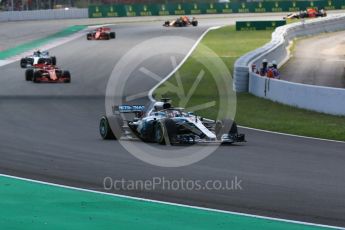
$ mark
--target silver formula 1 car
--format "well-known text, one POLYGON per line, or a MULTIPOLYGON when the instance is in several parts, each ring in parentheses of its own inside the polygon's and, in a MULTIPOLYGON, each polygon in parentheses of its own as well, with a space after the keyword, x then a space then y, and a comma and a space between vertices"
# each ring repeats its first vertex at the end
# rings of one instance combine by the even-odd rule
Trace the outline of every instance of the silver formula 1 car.
POLYGON ((139 139, 145 142, 153 142, 161 144, 185 144, 208 143, 231 144, 237 142, 245 142, 245 134, 238 134, 237 126, 235 122, 229 119, 217 121, 200 117, 191 112, 186 112, 181 108, 173 108, 167 99, 160 102, 156 102, 149 110, 142 106, 133 106, 125 105, 113 107, 113 117, 103 116, 100 121, 99 131, 102 138, 107 139, 127 138, 128 139, 139 139), (127 120, 122 114, 135 114, 132 118, 127 120), (114 134, 113 129, 117 130, 114 134), (118 119, 120 115, 122 118, 118 119))
POLYGON ((48 51, 42 51, 42 52, 38 50, 38 51, 33 52, 33 54, 29 56, 20 59, 20 67, 23 68, 28 68, 32 67, 37 64, 42 64, 47 63, 51 65, 56 65, 57 60, 55 56, 50 56, 48 51))

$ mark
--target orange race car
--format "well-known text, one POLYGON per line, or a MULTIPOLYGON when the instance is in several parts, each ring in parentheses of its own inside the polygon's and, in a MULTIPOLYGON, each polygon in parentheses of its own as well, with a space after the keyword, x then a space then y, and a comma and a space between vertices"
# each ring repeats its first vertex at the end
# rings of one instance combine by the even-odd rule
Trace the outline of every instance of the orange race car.
POLYGON ((38 64, 33 66, 35 67, 27 69, 25 73, 25 80, 27 81, 31 81, 35 83, 39 83, 43 82, 48 83, 70 83, 71 81, 71 77, 70 72, 66 70, 62 70, 55 66, 46 63, 42 64, 38 64))
POLYGON ((113 33, 110 28, 106 27, 100 27, 89 33, 87 35, 87 40, 104 40, 115 39, 116 36, 114 31, 113 33))
POLYGON ((195 17, 191 18, 187 16, 182 16, 172 21, 165 21, 165 24, 164 22, 163 26, 168 27, 185 27, 190 25, 194 26, 198 26, 198 22, 195 17))
POLYGON ((324 9, 319 10, 316 8, 309 8, 305 11, 302 11, 298 13, 294 13, 287 15, 288 16, 283 19, 293 19, 308 18, 325 17, 328 15, 324 9))

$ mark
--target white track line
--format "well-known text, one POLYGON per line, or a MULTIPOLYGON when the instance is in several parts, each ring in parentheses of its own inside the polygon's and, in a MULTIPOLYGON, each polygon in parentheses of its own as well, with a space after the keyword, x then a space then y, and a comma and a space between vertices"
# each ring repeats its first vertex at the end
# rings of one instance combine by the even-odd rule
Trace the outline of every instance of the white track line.
POLYGON ((115 194, 85 189, 69 186, 52 183, 46 182, 30 179, 19 177, 4 174, 0 174, 0 176, 24 181, 37 183, 40 184, 52 186, 79 191, 86 192, 114 197, 130 199, 130 200, 143 201, 153 203, 175 206, 194 209, 207 211, 227 214, 239 216, 248 217, 267 220, 274 221, 284 222, 294 224, 326 228, 333 229, 345 230, 345 228, 327 225, 317 224, 299 221, 289 220, 285 219, 268 217, 264 216, 248 214, 223 210, 208 208, 201 207, 176 203, 160 201, 156 200, 142 198, 138 197, 134 197, 125 195, 115 194))
POLYGON ((241 126, 239 125, 238 127, 250 130, 258 131, 259 132, 263 132, 267 133, 280 135, 292 137, 299 138, 315 140, 322 141, 337 143, 345 144, 345 141, 341 141, 328 139, 318 138, 305 136, 292 134, 278 132, 266 130, 259 129, 247 127, 245 126, 241 126))
POLYGON ((189 51, 182 61, 172 70, 169 74, 156 85, 150 90, 148 95, 149 99, 153 102, 156 102, 152 95, 155 90, 166 81, 173 75, 174 75, 177 70, 183 65, 193 52, 204 37, 209 31, 221 28, 222 26, 217 26, 215 27, 211 27, 206 30, 196 42, 193 46, 189 51))
POLYGON ((42 46, 36 47, 32 49, 21 53, 3 60, 0 60, 0 67, 3 66, 13 63, 20 60, 23 56, 27 56, 32 55, 33 52, 38 49, 43 50, 49 50, 56 47, 64 44, 80 37, 84 35, 84 31, 87 29, 83 29, 83 30, 68 36, 60 39, 56 39, 56 40, 48 44, 42 46))

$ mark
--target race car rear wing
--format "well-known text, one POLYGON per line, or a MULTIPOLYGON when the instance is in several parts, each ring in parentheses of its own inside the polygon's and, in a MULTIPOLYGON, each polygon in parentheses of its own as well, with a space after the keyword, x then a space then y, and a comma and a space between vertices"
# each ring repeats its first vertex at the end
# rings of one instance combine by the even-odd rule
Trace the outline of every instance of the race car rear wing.
POLYGON ((125 113, 140 113, 145 111, 145 106, 143 105, 121 105, 119 106, 113 106, 113 112, 114 114, 125 113))
POLYGON ((112 29, 108 27, 100 27, 95 30, 100 31, 105 31, 103 32, 108 31, 109 31, 112 29))

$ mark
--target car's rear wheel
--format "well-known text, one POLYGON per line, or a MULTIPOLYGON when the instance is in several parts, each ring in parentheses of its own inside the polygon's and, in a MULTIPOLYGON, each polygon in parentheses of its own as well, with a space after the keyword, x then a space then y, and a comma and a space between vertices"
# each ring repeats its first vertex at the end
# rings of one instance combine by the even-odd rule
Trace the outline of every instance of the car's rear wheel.
POLYGON ((115 135, 114 135, 112 130, 109 124, 108 120, 106 116, 102 116, 100 121, 99 128, 100 134, 103 139, 106 140, 116 139, 115 135))
POLYGON ((175 21, 175 26, 178 27, 182 27, 183 25, 182 20, 178 19, 175 21))
POLYGON ((115 39, 116 35, 115 32, 110 32, 110 34, 109 34, 111 39, 115 39))
POLYGON ((63 76, 65 78, 64 82, 66 83, 70 83, 71 81, 71 76, 69 71, 63 71, 62 74, 62 78, 63 76))
POLYGON ((49 64, 51 64, 51 60, 49 59, 43 58, 39 58, 37 62, 37 64, 45 64, 47 62, 49 64))
POLYGON ((198 26, 198 21, 192 21, 192 25, 195 27, 198 26))
POLYGON ((33 76, 34 72, 34 70, 32 69, 27 69, 25 73, 25 80, 28 81, 32 81, 33 76))

